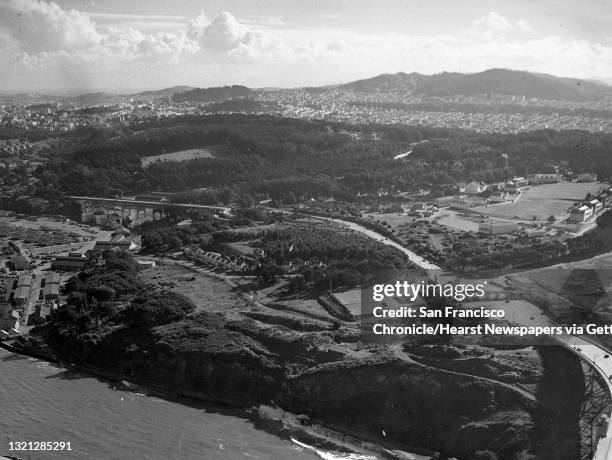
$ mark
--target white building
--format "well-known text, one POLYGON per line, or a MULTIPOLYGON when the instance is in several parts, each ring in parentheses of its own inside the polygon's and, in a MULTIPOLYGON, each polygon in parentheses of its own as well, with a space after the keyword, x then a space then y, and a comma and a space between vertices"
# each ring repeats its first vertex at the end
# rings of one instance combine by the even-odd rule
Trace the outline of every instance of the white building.
POLYGON ((593 210, 590 206, 584 205, 580 205, 582 206, 575 207, 570 210, 568 221, 571 223, 581 223, 586 221, 593 216, 593 210))
POLYGON ((473 181, 472 181, 468 183, 464 186, 465 193, 473 194, 477 194, 482 192, 486 190, 487 189, 487 185, 481 182, 473 181))
POLYGON ((556 183, 560 181, 561 177, 558 173, 539 173, 533 174, 528 176, 527 181, 528 179, 529 184, 536 185, 556 183))

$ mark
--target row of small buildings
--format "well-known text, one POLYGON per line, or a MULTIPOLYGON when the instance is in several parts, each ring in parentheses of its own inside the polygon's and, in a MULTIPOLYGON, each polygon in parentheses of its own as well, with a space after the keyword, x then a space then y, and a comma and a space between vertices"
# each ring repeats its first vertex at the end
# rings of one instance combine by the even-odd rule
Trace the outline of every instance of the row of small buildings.
POLYGON ((44 323, 48 317, 56 307, 60 294, 60 275, 55 272, 48 272, 43 274, 31 275, 24 274, 5 278, 6 291, 0 305, 0 331, 18 330, 21 326, 25 326, 44 323))
POLYGON ((510 221, 496 220, 489 220, 486 222, 481 222, 478 227, 478 233, 481 235, 512 235, 530 238, 557 237, 559 236, 559 230, 546 226, 529 226, 510 221))
MULTIPOLYGON (((458 184, 458 189, 459 193, 478 194, 489 190, 493 190, 503 192, 509 192, 514 193, 520 188, 528 185, 532 182, 524 177, 515 177, 512 179, 507 181, 503 181, 490 184, 480 181, 474 181, 458 184)), ((535 176, 550 176, 548 175, 540 174, 535 176)), ((552 182, 558 182, 560 179, 560 175, 559 178, 552 182)), ((551 182, 537 182, 540 183, 553 183, 551 182)))

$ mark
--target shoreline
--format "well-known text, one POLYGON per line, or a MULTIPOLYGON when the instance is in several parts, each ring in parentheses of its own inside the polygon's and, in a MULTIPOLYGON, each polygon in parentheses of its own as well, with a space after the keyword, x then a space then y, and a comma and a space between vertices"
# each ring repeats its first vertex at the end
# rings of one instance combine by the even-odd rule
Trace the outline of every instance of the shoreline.
MULTIPOLYGON (((261 419, 273 420, 279 422, 284 430, 293 431, 329 443, 357 454, 374 455, 374 459, 402 460, 408 458, 430 458, 434 451, 430 453, 411 453, 392 445, 382 446, 377 439, 366 433, 356 433, 351 430, 336 426, 331 427, 309 418, 305 425, 301 420, 301 416, 287 411, 262 404, 256 407, 249 408, 232 404, 226 401, 206 398, 196 392, 180 391, 158 383, 152 382, 132 376, 128 376, 106 369, 102 369, 84 364, 69 363, 43 350, 29 350, 12 344, 8 341, 0 342, 0 348, 14 354, 25 356, 54 364, 61 367, 63 371, 69 372, 82 373, 109 383, 116 383, 120 385, 119 389, 125 391, 145 390, 142 394, 149 397, 157 397, 167 399, 180 404, 188 403, 189 401, 224 407, 228 409, 237 409, 244 410, 246 415, 255 416, 261 419), (266 408, 270 411, 276 412, 277 416, 272 418, 264 416, 261 408, 266 408)), ((293 443, 297 433, 291 433, 289 440, 293 443)), ((422 448, 413 449, 423 452, 429 450, 422 448)))

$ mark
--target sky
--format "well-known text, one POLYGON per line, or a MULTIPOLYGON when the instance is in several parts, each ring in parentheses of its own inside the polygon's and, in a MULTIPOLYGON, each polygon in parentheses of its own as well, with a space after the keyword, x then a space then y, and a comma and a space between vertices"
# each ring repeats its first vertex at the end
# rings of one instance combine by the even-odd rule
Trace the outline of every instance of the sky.
POLYGON ((547 73, 559 76, 597 79, 612 82, 612 1, 606 0, 287 0, 0 0, 0 93, 29 92, 79 93, 93 91, 126 92, 185 85, 204 87, 233 84, 261 87, 275 86, 288 87, 335 84, 387 73, 404 72, 437 73, 445 71, 476 72, 496 67, 547 73))

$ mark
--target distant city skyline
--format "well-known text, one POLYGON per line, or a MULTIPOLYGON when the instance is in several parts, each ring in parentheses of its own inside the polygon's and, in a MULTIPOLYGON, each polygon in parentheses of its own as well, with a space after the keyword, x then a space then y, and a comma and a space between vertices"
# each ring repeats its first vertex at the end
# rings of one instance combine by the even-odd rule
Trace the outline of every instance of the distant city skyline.
POLYGON ((129 92, 183 85, 202 87, 237 84, 253 87, 289 87, 332 84, 370 77, 383 73, 412 72, 431 74, 445 71, 476 72, 496 67, 612 82, 612 6, 605 0, 582 2, 577 0, 532 2, 519 0, 510 3, 497 0, 463 0, 396 1, 336 0, 309 2, 290 0, 183 0, 91 0, 0 0, 0 92, 36 92, 79 93, 91 91, 129 92))

